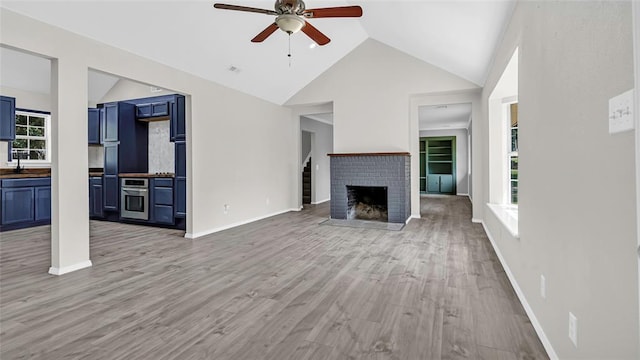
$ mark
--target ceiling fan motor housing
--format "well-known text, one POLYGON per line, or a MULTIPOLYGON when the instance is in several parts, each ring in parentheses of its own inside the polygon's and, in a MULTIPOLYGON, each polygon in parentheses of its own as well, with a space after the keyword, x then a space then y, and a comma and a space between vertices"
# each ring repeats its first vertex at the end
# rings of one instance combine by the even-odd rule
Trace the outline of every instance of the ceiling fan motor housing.
POLYGON ((276 0, 275 5, 275 11, 280 14, 292 14, 301 15, 306 8, 304 1, 300 0, 276 0))

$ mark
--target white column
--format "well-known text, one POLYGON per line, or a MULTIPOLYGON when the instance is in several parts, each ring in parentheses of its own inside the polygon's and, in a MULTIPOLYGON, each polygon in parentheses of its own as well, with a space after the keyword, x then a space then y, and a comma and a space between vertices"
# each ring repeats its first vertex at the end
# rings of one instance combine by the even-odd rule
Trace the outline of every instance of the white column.
POLYGON ((71 56, 66 58, 52 60, 51 82, 52 112, 52 190, 51 263, 50 274, 59 275, 91 266, 89 247, 88 163, 87 134, 88 130, 87 115, 87 66, 71 56))

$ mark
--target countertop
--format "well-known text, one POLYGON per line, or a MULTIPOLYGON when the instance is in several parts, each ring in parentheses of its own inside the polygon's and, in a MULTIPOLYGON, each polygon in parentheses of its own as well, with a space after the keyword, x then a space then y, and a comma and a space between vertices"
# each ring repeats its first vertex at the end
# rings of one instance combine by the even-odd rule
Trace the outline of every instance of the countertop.
POLYGON ((30 178, 34 178, 51 177, 51 170, 48 168, 24 169, 19 173, 15 173, 13 168, 4 168, 0 170, 0 179, 9 179, 30 178))
POLYGON ((40 178, 48 177, 52 176, 49 174, 45 174, 21 173, 13 173, 11 174, 0 174, 0 179, 10 179, 31 178, 40 178))
POLYGON ((119 177, 122 178, 173 178, 175 174, 171 173, 119 173, 119 177))
MULTIPOLYGON (((11 179, 32 178, 36 178, 51 177, 51 169, 47 168, 32 168, 24 169, 19 173, 15 173, 13 168, 4 168, 0 170, 0 179, 11 179)), ((103 174, 102 168, 90 168, 88 172, 89 176, 102 176, 103 174)))

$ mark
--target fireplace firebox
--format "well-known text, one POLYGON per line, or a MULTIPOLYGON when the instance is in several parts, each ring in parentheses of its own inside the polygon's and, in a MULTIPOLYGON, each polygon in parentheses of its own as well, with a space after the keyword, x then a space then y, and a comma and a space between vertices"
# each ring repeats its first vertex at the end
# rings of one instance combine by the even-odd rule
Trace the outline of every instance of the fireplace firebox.
POLYGON ((388 222, 387 187, 353 186, 347 185, 347 219, 350 220, 358 219, 363 220, 371 220, 388 222))

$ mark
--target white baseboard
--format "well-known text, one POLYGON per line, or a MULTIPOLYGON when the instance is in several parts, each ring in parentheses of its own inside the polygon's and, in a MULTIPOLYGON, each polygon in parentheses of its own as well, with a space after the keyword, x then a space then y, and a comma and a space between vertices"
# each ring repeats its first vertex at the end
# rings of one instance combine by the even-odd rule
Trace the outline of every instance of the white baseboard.
MULTIPOLYGON (((473 218, 470 220, 474 223, 479 223, 484 224, 482 219, 473 218)), ((486 233, 486 230, 485 231, 486 233)))
POLYGON ((531 322, 547 353, 551 360, 558 360, 559 358, 552 346, 541 325, 537 319, 533 310, 526 299, 514 276, 496 244, 490 232, 484 222, 480 221, 499 260, 509 280, 525 310, 531 322))
POLYGON ((330 201, 330 198, 328 198, 326 199, 310 203, 313 205, 316 205, 324 203, 330 201))
POLYGON ((73 265, 57 268, 59 267, 50 267, 48 273, 52 275, 61 275, 82 269, 93 266, 91 260, 87 260, 73 265))
POLYGON ((467 193, 458 193, 455 195, 460 196, 465 196, 469 197, 469 194, 467 193))
POLYGON ((302 207, 298 208, 287 209, 273 213, 234 223, 216 228, 203 231, 196 233, 185 233, 184 237, 190 239, 194 239, 211 234, 225 230, 257 221, 267 218, 285 213, 292 211, 301 211, 302 207))

